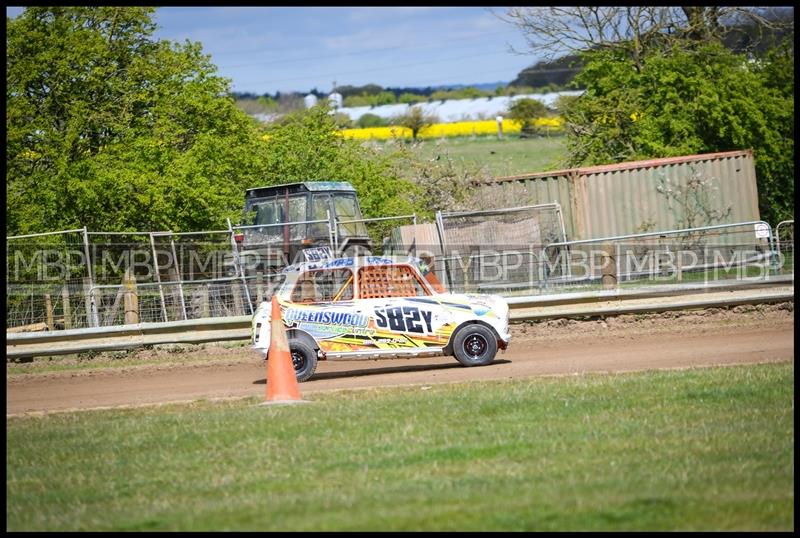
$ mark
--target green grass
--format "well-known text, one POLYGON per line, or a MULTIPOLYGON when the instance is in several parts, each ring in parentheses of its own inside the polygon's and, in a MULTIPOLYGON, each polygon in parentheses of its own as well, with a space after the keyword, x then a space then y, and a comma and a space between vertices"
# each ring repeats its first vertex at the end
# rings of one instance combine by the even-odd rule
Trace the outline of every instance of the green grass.
POLYGON ((464 137, 436 140, 420 140, 417 150, 421 158, 426 159, 449 156, 456 166, 470 170, 486 166, 492 176, 505 176, 562 169, 564 165, 563 160, 566 156, 566 136, 561 135, 548 137, 523 139, 516 137, 509 137, 499 140, 495 137, 480 137, 474 138, 464 137))
POLYGON ((793 463, 793 362, 786 363, 618 375, 594 375, 313 394, 311 405, 259 407, 256 400, 61 414, 7 419, 7 530, 739 530, 793 530, 793 463))

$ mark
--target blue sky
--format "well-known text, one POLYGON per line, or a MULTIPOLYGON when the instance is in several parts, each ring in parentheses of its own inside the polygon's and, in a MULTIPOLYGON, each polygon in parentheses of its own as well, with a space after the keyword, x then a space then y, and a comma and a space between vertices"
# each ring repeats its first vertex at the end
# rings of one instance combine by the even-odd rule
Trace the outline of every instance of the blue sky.
MULTIPOLYGON (((232 80, 232 91, 258 94, 293 91, 305 92, 314 88, 324 92, 331 91, 333 84, 358 86, 373 83, 384 87, 429 86, 478 83, 513 80, 519 71, 535 63, 535 56, 511 53, 509 47, 525 50, 525 38, 514 26, 499 19, 485 7, 465 7, 163 7, 156 10, 157 38, 179 41, 188 40, 201 42, 204 50, 218 67, 220 74, 232 80)), ((23 8, 7 7, 7 16, 17 16, 23 8)), ((503 13, 502 8, 493 8, 496 13, 503 13)))

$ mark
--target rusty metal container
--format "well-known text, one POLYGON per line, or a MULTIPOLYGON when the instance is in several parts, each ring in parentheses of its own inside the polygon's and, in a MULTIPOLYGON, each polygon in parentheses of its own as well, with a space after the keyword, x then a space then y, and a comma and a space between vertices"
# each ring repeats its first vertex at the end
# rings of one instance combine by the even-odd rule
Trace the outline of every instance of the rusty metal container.
POLYGON ((755 169, 752 150, 736 151, 647 160, 496 178, 478 185, 480 198, 492 201, 495 207, 514 206, 555 202, 561 204, 567 236, 571 240, 576 240, 758 220, 759 216, 755 169))

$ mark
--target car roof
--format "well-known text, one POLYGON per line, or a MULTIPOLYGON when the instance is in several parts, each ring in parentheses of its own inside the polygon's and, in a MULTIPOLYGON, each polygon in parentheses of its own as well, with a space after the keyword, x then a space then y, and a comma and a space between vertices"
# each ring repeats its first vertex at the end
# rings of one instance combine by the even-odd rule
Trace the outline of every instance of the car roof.
POLYGON ((284 268, 281 272, 286 273, 296 274, 311 270, 343 268, 352 268, 370 266, 408 264, 418 269, 419 262, 414 258, 398 258, 383 256, 360 256, 358 257, 346 257, 315 261, 310 261, 293 264, 284 268))

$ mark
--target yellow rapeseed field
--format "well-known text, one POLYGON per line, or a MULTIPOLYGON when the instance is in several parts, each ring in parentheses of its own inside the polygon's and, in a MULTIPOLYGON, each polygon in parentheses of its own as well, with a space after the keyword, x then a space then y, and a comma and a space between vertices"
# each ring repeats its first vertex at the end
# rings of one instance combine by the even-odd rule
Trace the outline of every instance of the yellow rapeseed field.
MULTIPOLYGON (((497 135, 497 123, 494 119, 485 121, 468 121, 449 123, 440 123, 434 124, 419 132, 418 138, 436 138, 466 136, 497 135)), ((344 138, 385 140, 393 138, 412 138, 412 133, 410 129, 399 126, 389 126, 385 127, 379 127, 352 129, 342 129, 341 134, 344 138)), ((558 129, 563 126, 563 119, 559 117, 552 118, 539 118, 533 123, 538 127, 549 127, 558 129)), ((521 125, 518 121, 503 119, 503 134, 519 133, 521 125)))

